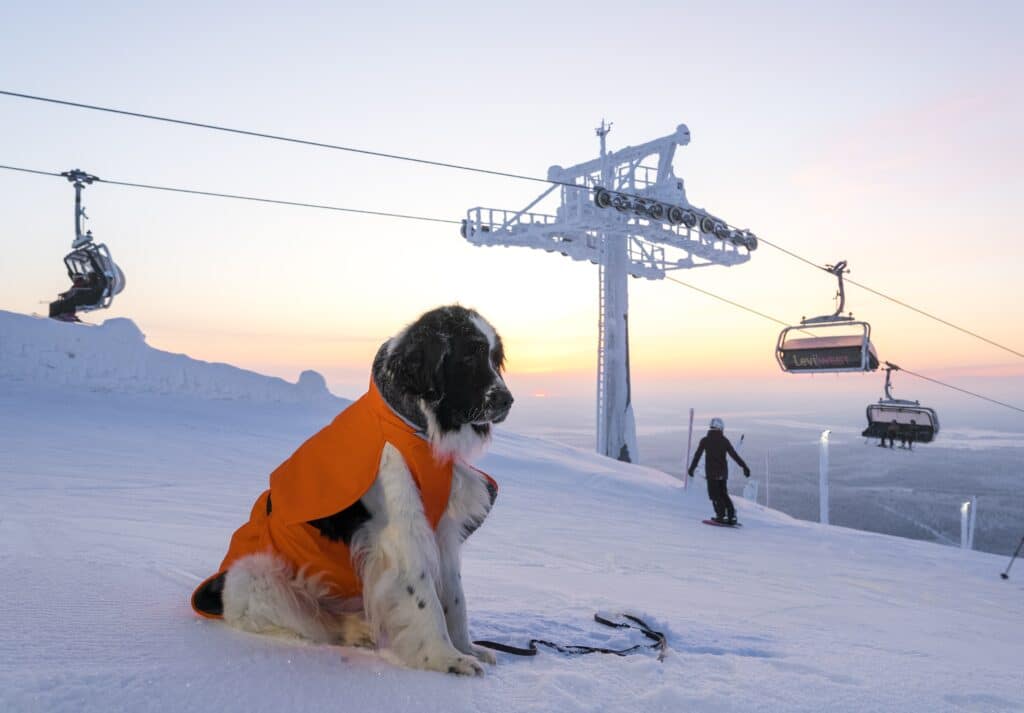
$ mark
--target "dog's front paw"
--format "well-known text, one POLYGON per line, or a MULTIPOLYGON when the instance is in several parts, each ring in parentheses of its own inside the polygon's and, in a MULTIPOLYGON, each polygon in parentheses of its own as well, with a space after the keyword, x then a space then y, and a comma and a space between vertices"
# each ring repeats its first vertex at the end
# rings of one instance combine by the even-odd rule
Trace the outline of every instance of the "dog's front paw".
POLYGON ((449 657, 447 661, 442 663, 442 667, 438 669, 452 674, 472 676, 484 676, 484 670, 476 658, 461 654, 449 657))
POLYGON ((474 644, 471 647, 471 653, 481 662, 492 665, 496 664, 496 657, 493 651, 474 644))
POLYGON ((485 673, 483 668, 476 658, 463 654, 452 648, 450 651, 432 654, 423 654, 418 660, 410 662, 414 667, 426 670, 430 670, 459 675, 474 676, 481 676, 485 673))

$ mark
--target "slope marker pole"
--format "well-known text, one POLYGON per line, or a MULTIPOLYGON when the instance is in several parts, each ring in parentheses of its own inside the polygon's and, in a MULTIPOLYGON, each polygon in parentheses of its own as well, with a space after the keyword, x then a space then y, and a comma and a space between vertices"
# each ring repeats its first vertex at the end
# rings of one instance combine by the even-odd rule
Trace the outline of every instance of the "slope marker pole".
POLYGON ((694 415, 694 408, 689 408, 689 425, 687 446, 686 457, 683 466, 683 471, 684 491, 688 486, 688 471, 692 450, 692 442, 694 415))
POLYGON ((1021 550, 1024 545, 1024 537, 1022 537, 1021 541, 1018 545, 1005 571, 1000 574, 1001 578, 1005 580, 1009 578, 1009 572, 1012 565, 1019 554, 1021 550))

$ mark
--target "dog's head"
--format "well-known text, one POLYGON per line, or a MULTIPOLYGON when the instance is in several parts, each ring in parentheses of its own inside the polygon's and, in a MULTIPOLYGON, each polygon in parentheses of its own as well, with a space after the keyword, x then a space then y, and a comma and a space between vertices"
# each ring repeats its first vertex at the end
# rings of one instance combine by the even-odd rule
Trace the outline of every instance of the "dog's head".
POLYGON ((475 311, 456 305, 438 308, 427 312, 384 345, 374 370, 376 380, 386 401, 403 416, 425 429, 433 447, 440 456, 454 455, 465 458, 477 454, 490 439, 491 425, 505 420, 514 400, 501 375, 504 359, 503 344, 495 329, 475 311))

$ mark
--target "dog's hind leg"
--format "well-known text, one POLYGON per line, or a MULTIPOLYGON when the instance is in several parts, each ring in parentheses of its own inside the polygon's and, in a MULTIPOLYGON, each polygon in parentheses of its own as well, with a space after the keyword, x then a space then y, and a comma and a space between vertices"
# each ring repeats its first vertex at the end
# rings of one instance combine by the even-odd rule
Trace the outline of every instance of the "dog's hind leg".
POLYGON ((271 554, 260 553, 247 556, 235 562, 227 572, 222 595, 224 621, 234 627, 255 633, 293 635, 313 642, 347 645, 371 645, 372 637, 365 619, 357 614, 340 612, 322 583, 294 571, 285 561, 271 554))
POLYGON ((467 675, 482 675, 483 669, 475 658, 458 651, 450 639, 441 603, 438 598, 439 554, 434 534, 424 514, 421 498, 407 466, 399 451, 390 444, 386 444, 382 454, 380 468, 374 484, 362 500, 372 517, 356 533, 352 541, 352 550, 363 585, 363 600, 367 617, 381 645, 386 640, 388 648, 402 661, 411 667, 467 675))

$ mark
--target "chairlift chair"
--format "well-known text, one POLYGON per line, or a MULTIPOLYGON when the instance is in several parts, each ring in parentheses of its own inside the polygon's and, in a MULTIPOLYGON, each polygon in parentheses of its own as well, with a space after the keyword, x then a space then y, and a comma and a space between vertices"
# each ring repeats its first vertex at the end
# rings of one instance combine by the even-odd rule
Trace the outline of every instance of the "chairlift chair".
POLYGON ((109 250, 105 244, 93 242, 92 231, 83 231, 83 221, 88 217, 81 202, 81 193, 85 186, 99 179, 78 169, 62 173, 75 187, 75 236, 71 250, 64 258, 67 273, 73 284, 72 289, 62 295, 63 308, 73 311, 89 311, 108 308, 116 295, 123 291, 126 283, 124 273, 113 260, 109 250))
POLYGON ((919 401, 893 398, 891 392, 891 372, 900 370, 897 365, 885 362, 886 379, 884 388, 885 398, 880 398, 878 402, 867 406, 866 411, 868 426, 861 434, 866 438, 881 438, 893 435, 888 431, 894 421, 897 427, 895 435, 917 443, 930 443, 939 432, 939 421, 937 413, 934 409, 920 405, 919 401))
POLYGON ((69 278, 76 284, 76 278, 81 278, 88 282, 98 281, 102 286, 102 291, 96 301, 91 304, 82 304, 77 306, 78 311, 88 311, 107 308, 111 305, 114 296, 122 292, 125 286, 125 276, 119 267, 114 262, 106 245, 90 242, 69 252, 64 259, 69 278))
POLYGON ((845 304, 845 294, 842 275, 846 270, 846 261, 841 261, 835 265, 829 265, 824 269, 838 278, 839 288, 837 295, 839 302, 836 312, 831 315, 803 319, 800 324, 783 329, 779 336, 776 347, 776 358, 783 371, 794 373, 828 373, 873 371, 878 369, 879 361, 876 351, 870 340, 871 327, 868 322, 854 320, 852 314, 845 316, 841 314, 845 304))

